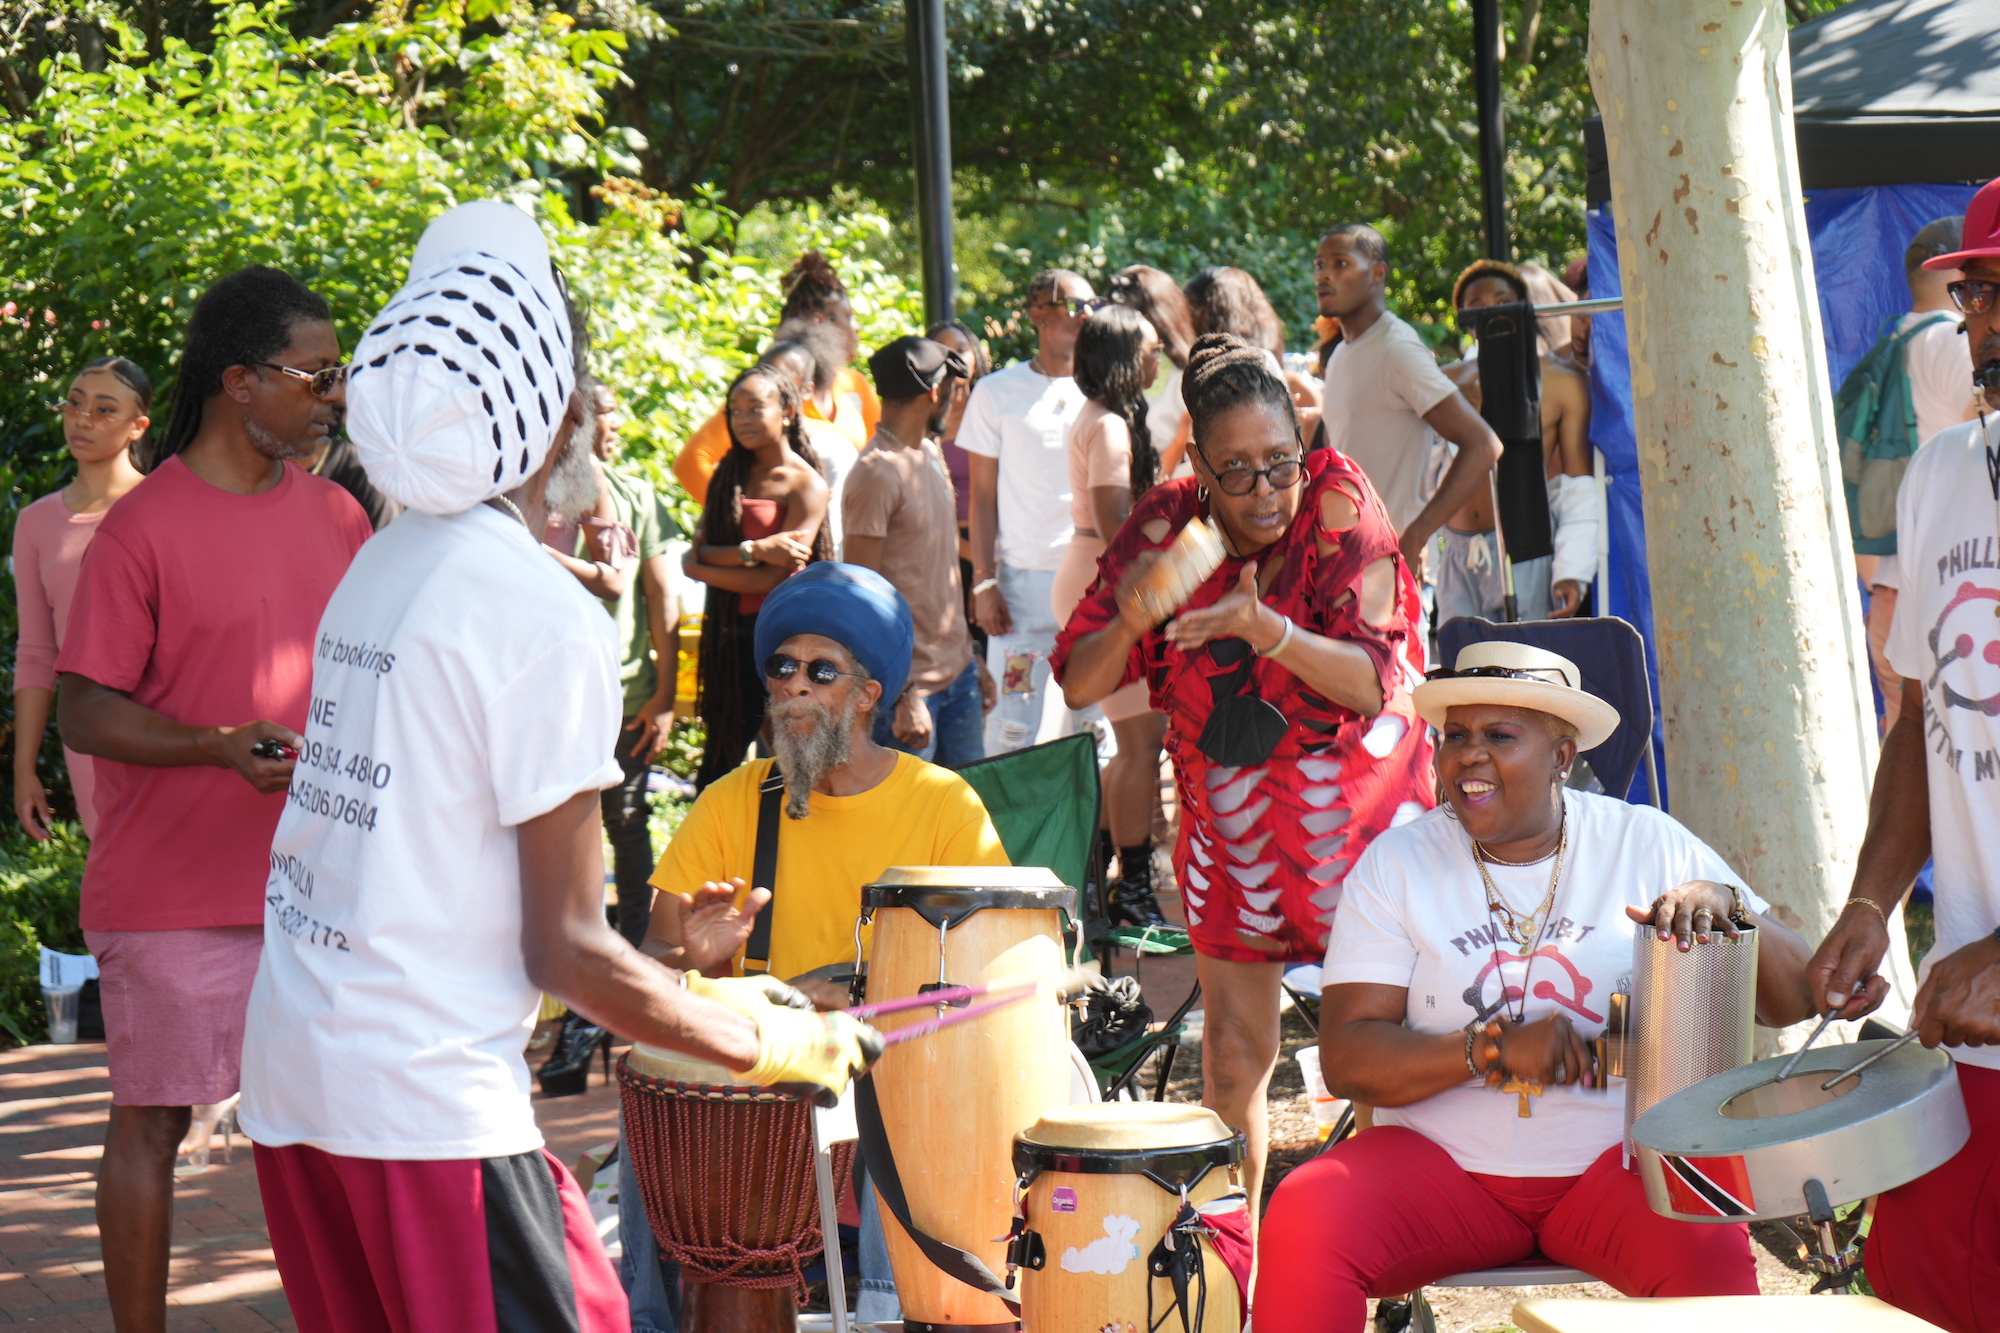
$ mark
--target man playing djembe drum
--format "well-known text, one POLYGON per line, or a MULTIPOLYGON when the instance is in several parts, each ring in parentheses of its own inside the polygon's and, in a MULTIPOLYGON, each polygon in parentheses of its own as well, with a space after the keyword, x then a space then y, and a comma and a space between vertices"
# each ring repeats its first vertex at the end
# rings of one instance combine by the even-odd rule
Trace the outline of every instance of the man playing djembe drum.
POLYGON ((1757 1020, 1773 1026, 1809 1016, 1804 940, 1770 918, 1717 854, 1660 811, 1564 788, 1577 751, 1601 744, 1619 725, 1614 708, 1579 687, 1577 668, 1565 658, 1523 645, 1488 643, 1465 648, 1454 669, 1434 671, 1414 693, 1417 711, 1441 732, 1436 765, 1446 805, 1380 835, 1349 876, 1325 961, 1321 1051, 1330 1090, 1376 1108, 1374 1126, 1297 1169, 1277 1189, 1260 1236, 1258 1308, 1284 1310, 1287 1329, 1360 1330, 1367 1297, 1398 1294, 1445 1276, 1544 1255, 1638 1296, 1757 1294, 1746 1228, 1672 1221, 1650 1210, 1638 1177, 1622 1165, 1623 1099, 1599 1088, 1588 1040, 1603 1029, 1607 996, 1630 971, 1635 921, 1688 942, 1757 926, 1757 1020))
MULTIPOLYGON (((767 710, 775 759, 753 759, 710 786, 692 806, 651 880, 656 889, 647 950, 679 949, 691 906, 730 893, 738 897, 746 919, 770 900, 768 938, 756 936, 760 954, 738 951, 733 968, 787 979, 826 1008, 845 1006, 848 992, 825 975, 854 963, 862 887, 891 866, 1007 865, 1006 853, 978 795, 956 773, 873 742, 874 717, 899 698, 910 670, 914 638, 910 608, 888 579, 863 566, 822 561, 793 576, 768 595, 757 618, 755 648, 770 696, 767 710), (781 807, 771 885, 745 891, 754 876, 759 823, 781 807), (775 770, 783 792, 764 792, 775 770)), ((863 1192, 860 1319, 898 1318, 871 1190, 863 1192)), ((630 1268, 635 1316, 656 1307, 659 1297, 646 1263, 630 1268)))
MULTIPOLYGON (((492 201, 453 209, 426 229, 405 286, 358 345, 348 401, 352 432, 372 483, 409 511, 362 548, 320 619, 305 745, 272 851, 264 952, 251 999, 243 1063, 242 1123, 253 1139, 272 1244, 294 1316, 304 1333, 386 1329, 446 1333, 468 1328, 566 1328, 601 1333, 628 1328, 626 1304, 574 1180, 541 1146, 523 1051, 544 989, 614 1031, 743 1072, 744 1083, 806 1082, 838 1090, 881 1047, 860 1023, 775 1004, 760 983, 690 979, 637 952, 605 922, 599 791, 623 779, 608 747, 622 716, 612 622, 539 545, 548 512, 578 513, 596 492, 575 391, 582 332, 531 216, 492 201)), ((741 937, 724 904, 702 901, 696 951, 728 953, 741 937)))

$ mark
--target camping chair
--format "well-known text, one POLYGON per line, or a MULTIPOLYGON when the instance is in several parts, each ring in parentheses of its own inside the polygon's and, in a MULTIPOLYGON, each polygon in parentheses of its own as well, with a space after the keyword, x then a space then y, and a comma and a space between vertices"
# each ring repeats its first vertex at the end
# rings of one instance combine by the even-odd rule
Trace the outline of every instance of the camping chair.
POLYGON ((1649 802, 1657 808, 1661 806, 1659 761, 1653 745, 1654 706, 1643 641, 1635 626, 1617 617, 1538 621, 1498 624, 1479 618, 1456 618, 1438 628, 1441 662, 1454 664, 1461 649, 1472 644, 1498 640, 1528 645, 1564 656, 1579 666, 1582 687, 1616 707, 1622 723, 1607 741, 1581 755, 1605 793, 1623 800, 1629 793, 1641 763, 1646 763, 1649 802))
MULTIPOLYGON (((1080 890, 1074 918, 1081 932, 1076 954, 1087 944, 1105 950, 1107 943, 1155 954, 1191 952, 1185 931, 1172 928, 1145 931, 1129 928, 1100 933, 1101 872, 1094 855, 1101 802, 1095 737, 1081 732, 1049 742, 974 761, 957 771, 980 796, 1013 864, 1045 867, 1080 890)), ((1184 1031, 1184 1019, 1198 998, 1198 987, 1161 1029, 1144 1035, 1092 1061, 1107 1100, 1128 1089, 1147 1056, 1165 1047, 1156 1099, 1163 1098, 1172 1059, 1184 1031)))

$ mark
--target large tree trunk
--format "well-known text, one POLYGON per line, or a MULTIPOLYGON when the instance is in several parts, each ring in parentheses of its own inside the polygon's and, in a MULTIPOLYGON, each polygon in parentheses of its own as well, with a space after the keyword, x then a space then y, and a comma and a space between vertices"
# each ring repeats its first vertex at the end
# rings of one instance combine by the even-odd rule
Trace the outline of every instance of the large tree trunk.
MULTIPOLYGON (((1863 831, 1877 751, 1867 660, 1793 136, 1786 20, 1782 0, 1592 0, 1589 71, 1605 127, 1630 352, 1634 421, 1643 489, 1669 783, 1675 814, 1773 902, 1776 916, 1817 944, 1847 896, 1863 831)), ((1912 993, 1899 916, 1888 963, 1904 1011, 1912 993)))

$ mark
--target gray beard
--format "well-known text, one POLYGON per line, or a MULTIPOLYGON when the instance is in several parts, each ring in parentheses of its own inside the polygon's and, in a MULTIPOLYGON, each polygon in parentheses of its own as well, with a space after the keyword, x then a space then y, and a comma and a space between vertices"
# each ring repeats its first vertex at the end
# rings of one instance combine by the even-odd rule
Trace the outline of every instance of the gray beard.
MULTIPOLYGON (((585 430, 579 427, 562 446, 562 451, 549 477, 545 494, 545 504, 551 516, 567 522, 576 522, 595 508, 598 497, 598 481, 585 430)), ((594 436, 594 426, 588 433, 594 436)))
POLYGON ((242 424, 246 436, 260 454, 275 461, 295 461, 308 457, 315 451, 316 445, 305 441, 285 441, 253 420, 245 419, 242 424))
POLYGON ((859 699, 851 693, 839 714, 826 705, 801 698, 771 703, 766 712, 771 721, 771 745, 786 782, 786 816, 801 820, 809 815, 811 791, 827 773, 847 763, 851 757, 850 735, 859 710, 859 699), (795 718, 810 718, 814 724, 809 734, 800 740, 786 723, 795 718))

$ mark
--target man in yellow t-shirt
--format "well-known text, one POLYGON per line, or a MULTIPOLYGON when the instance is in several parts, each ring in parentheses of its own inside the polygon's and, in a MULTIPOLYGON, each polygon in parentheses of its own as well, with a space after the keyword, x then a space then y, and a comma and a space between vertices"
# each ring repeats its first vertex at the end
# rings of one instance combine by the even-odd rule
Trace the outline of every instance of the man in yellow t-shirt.
MULTIPOLYGON (((913 637, 909 607, 886 578, 862 566, 826 562, 810 566, 769 594, 757 619, 755 653, 765 673, 775 758, 747 762, 705 790, 688 813, 651 879, 657 893, 648 947, 657 951, 679 946, 683 914, 698 891, 727 883, 736 889, 736 909, 754 913, 766 896, 750 890, 762 783, 775 764, 785 779, 785 795, 778 839, 767 972, 788 981, 833 964, 853 962, 861 887, 892 865, 1008 865, 1006 854, 978 795, 955 773, 873 743, 873 718, 901 694, 910 668, 913 637)), ((837 987, 809 980, 800 986, 824 1004, 846 1003, 837 987)), ((744 971, 744 954, 737 954, 735 971, 744 971)))

